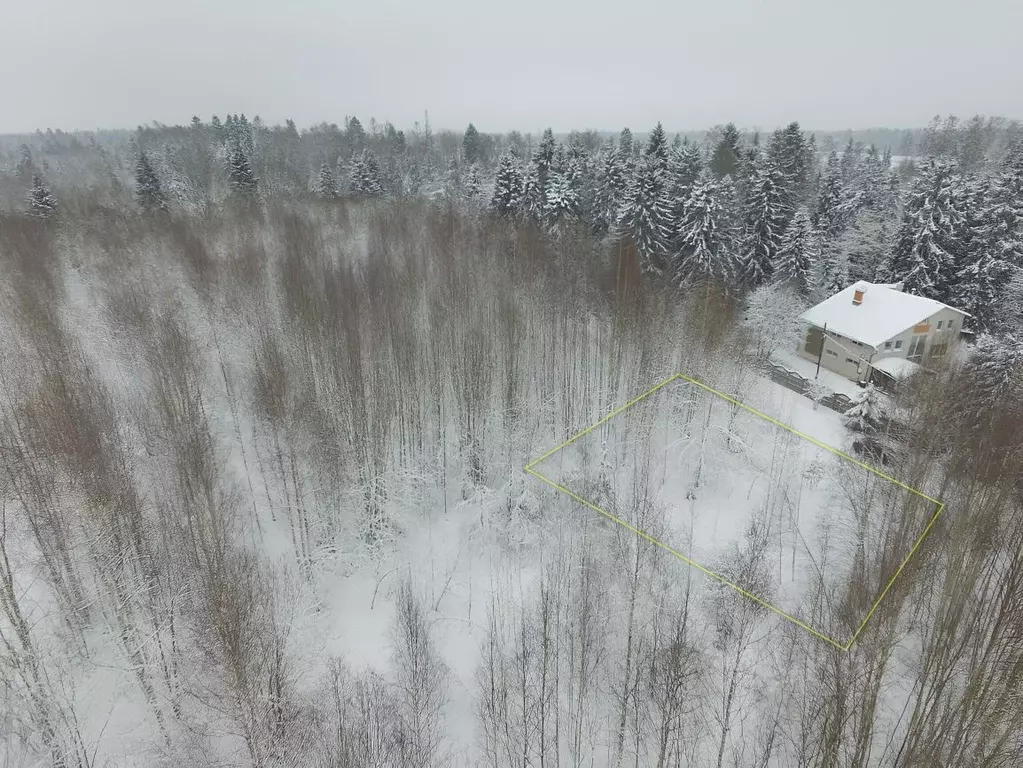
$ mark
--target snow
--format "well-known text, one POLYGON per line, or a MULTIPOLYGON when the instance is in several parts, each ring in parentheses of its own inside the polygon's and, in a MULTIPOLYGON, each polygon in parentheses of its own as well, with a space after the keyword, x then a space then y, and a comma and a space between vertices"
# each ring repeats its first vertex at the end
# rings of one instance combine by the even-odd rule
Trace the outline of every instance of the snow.
POLYGON ((886 373, 898 380, 904 379, 917 372, 921 368, 918 364, 905 358, 897 357, 890 357, 874 362, 873 367, 886 373))
POLYGON ((948 306, 943 303, 897 290, 890 285, 861 283, 867 287, 861 305, 853 304, 853 296, 857 286, 851 285, 803 313, 800 319, 829 331, 876 348, 886 341, 948 306))

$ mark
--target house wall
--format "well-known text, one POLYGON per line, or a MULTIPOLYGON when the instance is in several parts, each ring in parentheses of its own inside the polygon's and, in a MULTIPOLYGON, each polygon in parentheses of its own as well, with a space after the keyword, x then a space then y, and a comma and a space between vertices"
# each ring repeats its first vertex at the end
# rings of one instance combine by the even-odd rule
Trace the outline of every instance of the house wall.
POLYGON ((921 333, 920 328, 907 330, 889 340, 890 348, 886 348, 886 344, 880 345, 874 357, 875 361, 887 358, 896 357, 906 358, 911 348, 913 340, 918 336, 924 336, 924 358, 930 356, 936 345, 946 344, 949 352, 954 344, 958 343, 963 324, 964 314, 949 308, 943 308, 921 324, 927 326, 927 330, 921 333), (939 322, 943 325, 940 331, 937 327, 939 322), (901 346, 896 344, 901 341, 901 346))
MULTIPOLYGON (((964 314, 949 308, 943 308, 920 324, 903 332, 889 340, 890 347, 886 349, 882 343, 876 351, 871 347, 829 331, 820 360, 821 367, 840 374, 853 381, 865 381, 869 373, 866 359, 875 362, 886 358, 897 357, 906 358, 910 351, 913 339, 918 336, 925 336, 924 357, 929 356, 936 344, 947 344, 949 349, 958 341, 964 318, 964 314), (936 328, 940 321, 942 329, 936 328)), ((797 348, 799 356, 816 363, 818 359, 819 341, 814 342, 807 350, 807 334, 811 328, 807 326, 797 348)))
MULTIPOLYGON (((855 381, 865 380, 867 373, 867 364, 862 360, 871 356, 871 348, 828 331, 828 336, 824 341, 824 350, 820 357, 820 366, 855 381)), ((818 359, 819 341, 814 341, 807 350, 807 337, 806 333, 808 329, 804 328, 804 335, 797 349, 799 356, 816 363, 818 359)))

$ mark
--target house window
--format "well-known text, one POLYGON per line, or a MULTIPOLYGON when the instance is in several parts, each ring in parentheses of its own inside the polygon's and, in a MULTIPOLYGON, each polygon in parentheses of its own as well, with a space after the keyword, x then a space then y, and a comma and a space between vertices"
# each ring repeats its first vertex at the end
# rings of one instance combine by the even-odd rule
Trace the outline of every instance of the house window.
POLYGON ((857 359, 849 357, 848 356, 845 360, 846 363, 855 365, 858 363, 857 359))
POLYGON ((826 352, 829 356, 836 357, 838 356, 836 351, 827 348, 826 352))
POLYGON ((948 329, 951 330, 954 326, 954 320, 951 320, 951 318, 948 322, 948 329))
POLYGON ((937 330, 941 330, 943 326, 943 321, 937 321, 937 322, 936 326, 937 330))
POLYGON ((884 349, 889 351, 892 347, 892 341, 888 341, 884 343, 884 349))
POLYGON ((948 343, 940 343, 933 346, 931 350, 931 356, 936 357, 940 357, 946 354, 948 343))
POLYGON ((894 348, 897 350, 901 349, 903 343, 901 339, 894 341, 894 348))

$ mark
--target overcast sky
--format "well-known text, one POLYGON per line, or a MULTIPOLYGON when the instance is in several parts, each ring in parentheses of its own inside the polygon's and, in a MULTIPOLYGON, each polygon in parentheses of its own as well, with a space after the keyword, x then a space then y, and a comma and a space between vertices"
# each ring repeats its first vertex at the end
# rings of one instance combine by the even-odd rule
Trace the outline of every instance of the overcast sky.
POLYGON ((0 131, 133 127, 143 122, 185 123, 193 116, 242 112, 275 123, 291 116, 300 126, 322 121, 342 123, 347 114, 409 127, 428 110, 433 127, 462 129, 471 120, 484 131, 631 127, 643 132, 659 119, 671 130, 698 129, 731 120, 743 127, 771 128, 794 119, 813 129, 922 126, 935 114, 1023 116, 1023 0, 627 0, 611 3, 600 0, 418 0, 278 0, 0 0, 0 24, 5 31, 0 49, 0 131))

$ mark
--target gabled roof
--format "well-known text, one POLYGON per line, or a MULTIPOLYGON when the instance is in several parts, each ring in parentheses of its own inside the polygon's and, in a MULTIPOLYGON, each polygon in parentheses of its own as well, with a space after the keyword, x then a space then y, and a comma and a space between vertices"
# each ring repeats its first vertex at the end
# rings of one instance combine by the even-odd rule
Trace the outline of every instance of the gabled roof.
POLYGON ((901 292, 901 284, 873 284, 861 281, 846 288, 803 313, 800 319, 834 333, 875 348, 943 309, 950 309, 966 317, 967 313, 934 300, 901 292), (853 304, 854 291, 861 289, 864 291, 862 304, 853 304))

